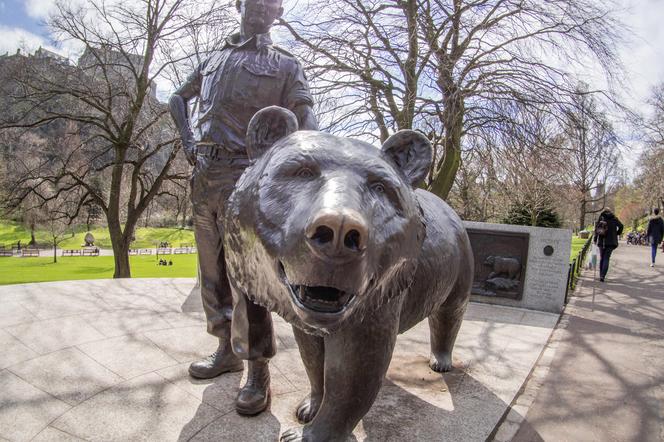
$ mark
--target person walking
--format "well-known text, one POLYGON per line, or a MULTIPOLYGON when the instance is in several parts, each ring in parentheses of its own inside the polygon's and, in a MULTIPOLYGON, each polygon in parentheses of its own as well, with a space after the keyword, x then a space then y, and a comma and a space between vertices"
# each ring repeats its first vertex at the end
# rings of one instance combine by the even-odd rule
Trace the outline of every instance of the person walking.
POLYGON ((190 364, 189 372, 192 377, 204 379, 243 369, 242 359, 248 360, 247 382, 240 390, 235 402, 236 410, 243 415, 255 415, 265 410, 269 402, 269 360, 275 354, 276 346, 270 313, 264 308, 253 303, 242 293, 234 300, 227 276, 223 243, 223 221, 225 204, 242 173, 250 164, 245 142, 248 123, 255 113, 266 106, 277 105, 287 108, 296 115, 301 130, 317 130, 317 123, 312 109, 313 101, 302 66, 293 55, 273 44, 269 32, 272 25, 283 13, 282 0, 237 0, 236 6, 240 15, 240 32, 230 36, 220 48, 212 52, 194 71, 170 98, 169 108, 182 138, 186 157, 194 167, 191 181, 195 236, 199 255, 202 301, 207 320, 207 332, 219 338, 217 350, 207 357, 190 364), (197 98, 199 104, 196 119, 189 115, 189 103, 197 98))
POLYGON ((648 237, 651 248, 651 267, 654 267, 656 258, 657 250, 659 243, 661 243, 664 236, 664 221, 660 215, 660 211, 659 208, 655 208, 653 212, 653 216, 649 220, 646 232, 646 236, 648 237))
POLYGON ((598 246, 600 253, 600 281, 604 281, 609 268, 609 263, 612 252, 618 247, 618 236, 622 235, 623 225, 619 219, 615 216, 610 208, 604 208, 600 214, 596 223, 593 241, 598 246))

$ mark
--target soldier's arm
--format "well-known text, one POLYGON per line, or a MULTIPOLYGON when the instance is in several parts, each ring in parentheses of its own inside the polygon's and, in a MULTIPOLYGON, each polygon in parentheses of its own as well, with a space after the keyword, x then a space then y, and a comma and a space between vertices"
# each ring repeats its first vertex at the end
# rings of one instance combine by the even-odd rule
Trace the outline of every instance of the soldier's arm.
POLYGON ((318 130, 318 125, 312 107, 308 104, 302 104, 295 107, 293 111, 297 118, 300 130, 318 130))
POLYGON ((293 63, 287 77, 287 82, 283 99, 284 104, 295 114, 298 120, 298 125, 300 130, 318 130, 318 124, 313 111, 313 100, 304 71, 300 63, 293 59, 293 63))
POLYGON ((195 140, 188 112, 188 101, 192 98, 199 95, 200 91, 200 69, 196 68, 183 84, 173 93, 169 100, 169 110, 182 139, 186 157, 190 164, 194 165, 196 157, 196 149, 195 140))

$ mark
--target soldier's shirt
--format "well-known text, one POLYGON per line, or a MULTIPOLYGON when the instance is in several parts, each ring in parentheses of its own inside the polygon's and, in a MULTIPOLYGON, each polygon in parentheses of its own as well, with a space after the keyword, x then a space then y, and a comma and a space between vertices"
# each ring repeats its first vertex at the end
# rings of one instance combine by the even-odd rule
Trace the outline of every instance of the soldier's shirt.
POLYGON ((178 93, 190 96, 199 95, 197 127, 199 131, 199 142, 206 144, 210 143, 223 145, 226 149, 239 153, 246 153, 245 142, 246 129, 251 118, 259 110, 270 105, 278 105, 292 110, 301 104, 314 105, 303 69, 293 55, 273 45, 269 34, 259 34, 240 44, 240 34, 234 34, 226 40, 224 47, 212 53, 210 57, 198 66, 183 85, 178 89, 178 93))

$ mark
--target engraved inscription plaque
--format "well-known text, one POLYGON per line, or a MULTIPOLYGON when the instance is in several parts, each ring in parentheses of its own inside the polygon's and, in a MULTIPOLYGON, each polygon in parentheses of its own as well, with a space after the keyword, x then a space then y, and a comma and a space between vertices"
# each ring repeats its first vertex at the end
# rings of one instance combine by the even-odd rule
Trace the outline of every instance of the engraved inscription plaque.
POLYGON ((526 266, 528 257, 529 233, 471 229, 467 230, 474 256, 475 270, 472 291, 472 295, 507 298, 517 300, 522 300, 524 285, 526 275, 526 266))

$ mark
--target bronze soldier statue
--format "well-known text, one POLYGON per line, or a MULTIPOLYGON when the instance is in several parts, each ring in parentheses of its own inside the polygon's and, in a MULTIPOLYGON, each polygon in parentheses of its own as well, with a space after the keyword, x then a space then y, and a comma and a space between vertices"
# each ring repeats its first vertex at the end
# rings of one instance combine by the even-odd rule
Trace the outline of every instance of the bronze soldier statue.
POLYGON ((242 359, 248 359, 248 377, 236 400, 236 409, 240 414, 253 415, 262 412, 269 403, 269 360, 275 353, 275 342, 270 313, 242 295, 237 296, 234 307, 228 279, 222 242, 224 206, 237 181, 250 162, 245 144, 245 137, 249 120, 258 110, 275 104, 289 109, 297 116, 300 129, 318 129, 312 109, 313 102, 302 67, 291 54, 273 45, 269 32, 271 24, 283 14, 282 0, 238 0, 236 5, 241 17, 240 32, 229 37, 221 49, 215 51, 195 69, 185 82, 170 98, 169 108, 181 135, 187 159, 194 167, 191 183, 195 233, 199 256, 201 279, 201 293, 209 333, 220 338, 217 350, 209 356, 190 365, 189 372, 192 377, 207 379, 244 369, 242 359), (199 136, 195 138, 188 112, 188 100, 198 96, 198 112, 195 125, 199 136))

